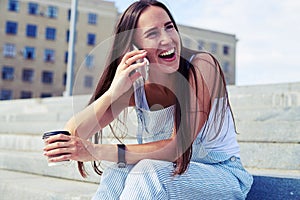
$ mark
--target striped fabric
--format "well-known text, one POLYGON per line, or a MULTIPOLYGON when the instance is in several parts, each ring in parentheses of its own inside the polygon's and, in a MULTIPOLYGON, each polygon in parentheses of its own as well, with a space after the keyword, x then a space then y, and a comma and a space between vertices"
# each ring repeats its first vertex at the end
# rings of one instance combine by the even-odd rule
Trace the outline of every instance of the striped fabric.
MULTIPOLYGON (((193 144, 193 151, 192 160, 187 170, 183 175, 173 176, 172 174, 174 167, 172 162, 145 159, 134 165, 129 165, 125 168, 118 168, 114 162, 105 169, 101 179, 100 185, 93 199, 108 200, 115 200, 119 199, 124 200, 174 200, 215 199, 234 200, 245 199, 253 181, 252 177, 242 166, 239 156, 239 150, 235 137, 234 129, 229 128, 233 123, 229 120, 224 129, 227 131, 232 131, 232 134, 227 134, 222 138, 222 142, 211 144, 203 143, 199 136, 193 144)), ((137 138, 138 143, 144 143, 169 138, 172 134, 174 123, 174 106, 169 107, 158 111, 150 111, 147 102, 142 79, 140 79, 134 83, 137 118, 138 123, 137 138)))

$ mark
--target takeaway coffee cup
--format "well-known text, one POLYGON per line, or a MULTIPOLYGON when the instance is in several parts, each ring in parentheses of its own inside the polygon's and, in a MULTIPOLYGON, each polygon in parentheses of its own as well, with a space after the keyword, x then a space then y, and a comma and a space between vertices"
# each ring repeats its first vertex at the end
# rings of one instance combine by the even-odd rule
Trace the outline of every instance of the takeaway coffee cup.
MULTIPOLYGON (((63 130, 54 130, 52 131, 48 131, 44 133, 42 139, 45 140, 50 137, 58 134, 70 135, 71 134, 67 131, 63 130)), ((48 166, 55 166, 65 164, 67 164, 71 161, 69 160, 58 162, 49 162, 49 159, 48 162, 48 166)), ((55 142, 59 142, 62 140, 56 140, 58 141, 53 141, 55 142)), ((52 156, 54 157, 61 156, 59 155, 55 155, 57 156, 52 156)))

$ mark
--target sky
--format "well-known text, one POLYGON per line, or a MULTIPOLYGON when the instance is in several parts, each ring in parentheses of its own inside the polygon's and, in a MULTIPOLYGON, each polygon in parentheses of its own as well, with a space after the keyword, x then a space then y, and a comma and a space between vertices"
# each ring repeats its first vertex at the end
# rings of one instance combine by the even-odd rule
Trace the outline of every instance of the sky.
MULTIPOLYGON (((160 0, 165 3, 170 10, 177 23, 200 28, 232 34, 238 39, 236 53, 236 85, 249 85, 300 82, 300 66, 299 62, 300 58, 300 1, 294 0, 197 0, 160 0)), ((120 13, 123 12, 134 0, 113 0, 120 13)))

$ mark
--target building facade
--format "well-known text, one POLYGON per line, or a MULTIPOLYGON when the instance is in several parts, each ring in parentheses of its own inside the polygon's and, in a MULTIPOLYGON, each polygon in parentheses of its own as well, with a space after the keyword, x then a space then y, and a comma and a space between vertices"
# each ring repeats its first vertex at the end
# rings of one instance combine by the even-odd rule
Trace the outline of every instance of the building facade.
POLYGON ((207 51, 213 54, 218 60, 224 73, 225 78, 227 84, 231 85, 235 85, 236 53, 236 47, 237 39, 235 35, 214 31, 198 28, 183 25, 179 25, 178 27, 182 37, 183 44, 187 47, 197 50, 203 51, 207 51))
MULTIPOLYGON (((1 50, 0 61, 0 68, 1 72, 0 83, 0 100, 31 98, 39 98, 55 96, 62 96, 65 92, 67 73, 66 75, 68 56, 69 27, 71 12, 71 0, 0 0, 0 46, 1 50)), ((111 41, 112 32, 116 21, 118 17, 118 12, 114 2, 110 2, 101 0, 89 0, 87 1, 79 1, 78 6, 75 38, 74 69, 75 74, 74 79, 73 94, 91 94, 95 87, 103 68, 111 41)), ((199 50, 205 50, 214 54, 219 60, 221 64, 228 84, 235 84, 235 53, 237 39, 234 35, 206 30, 182 25, 179 25, 184 45, 199 50)))

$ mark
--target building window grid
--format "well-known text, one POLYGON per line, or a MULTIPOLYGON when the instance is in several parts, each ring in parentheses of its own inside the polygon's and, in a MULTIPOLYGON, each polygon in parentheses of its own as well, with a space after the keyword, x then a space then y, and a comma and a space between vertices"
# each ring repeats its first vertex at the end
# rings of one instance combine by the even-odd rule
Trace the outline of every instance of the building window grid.
POLYGON ((23 99, 27 99, 32 98, 32 92, 30 91, 21 91, 20 98, 23 99))
POLYGON ((229 55, 230 53, 230 47, 228 45, 224 45, 223 48, 223 55, 229 55))
POLYGON ((12 90, 6 89, 1 89, 0 94, 0 100, 11 100, 13 95, 13 94, 12 90))
POLYGON ((47 27, 46 30, 46 39, 49 40, 55 40, 56 38, 56 29, 51 27, 47 27))
POLYGON ((17 0, 9 0, 8 3, 8 9, 9 11, 18 12, 19 10, 19 1, 17 0))
POLYGON ((218 44, 214 42, 212 42, 211 45, 211 52, 212 54, 216 54, 217 52, 218 44))
POLYGON ((33 15, 37 15, 38 13, 38 4, 36 3, 29 2, 28 5, 28 14, 33 15))
POLYGON ((96 37, 96 35, 91 33, 88 33, 87 38, 87 44, 90 45, 95 45, 96 37))
POLYGON ((10 66, 4 66, 2 69, 2 79, 5 80, 13 80, 14 78, 14 68, 10 66))
POLYGON ((97 24, 97 14, 93 13, 88 13, 88 24, 92 24, 93 25, 97 24))
POLYGON ((6 57, 15 57, 16 55, 16 46, 14 44, 8 43, 6 44, 4 44, 3 51, 3 56, 6 57))
POLYGON ((49 18, 57 18, 58 8, 55 6, 48 6, 47 15, 49 18))
POLYGON ((93 77, 88 75, 84 77, 84 86, 87 88, 92 88, 93 86, 93 77))
POLYGON ((55 50, 51 49, 45 49, 44 54, 44 61, 47 62, 54 62, 55 60, 55 50))
POLYGON ((92 69, 94 66, 94 55, 86 55, 85 64, 87 69, 92 69))
POLYGON ((18 31, 18 23, 16 22, 11 21, 7 21, 6 24, 6 34, 16 35, 18 31))
POLYGON ((27 37, 34 37, 35 39, 37 32, 37 26, 32 24, 28 24, 26 28, 26 33, 27 37))
POLYGON ((53 82, 53 72, 49 71, 43 71, 42 74, 42 83, 47 84, 52 84, 53 82))
POLYGON ((47 98, 52 97, 52 94, 50 93, 41 93, 40 97, 43 98, 47 98))
POLYGON ((23 69, 22 78, 23 82, 31 82, 29 83, 33 82, 34 76, 34 70, 32 69, 23 69))
POLYGON ((23 53, 24 59, 32 60, 35 59, 35 48, 34 47, 30 47, 26 46, 24 49, 24 55, 23 53))

